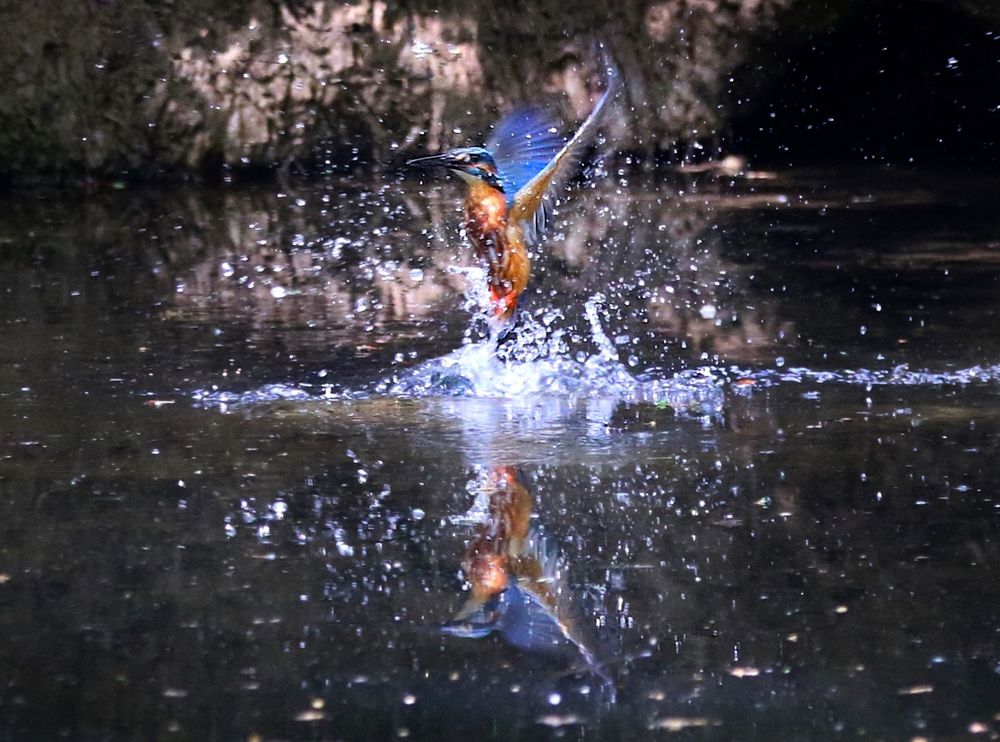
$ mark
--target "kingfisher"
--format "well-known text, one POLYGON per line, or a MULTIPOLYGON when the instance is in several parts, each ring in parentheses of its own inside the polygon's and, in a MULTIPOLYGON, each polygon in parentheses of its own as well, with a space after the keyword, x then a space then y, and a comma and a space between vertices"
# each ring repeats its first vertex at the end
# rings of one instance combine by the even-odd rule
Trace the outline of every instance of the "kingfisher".
POLYGON ((515 466, 495 466, 491 472, 484 493, 488 498, 487 510, 466 550, 461 566, 470 586, 469 597, 457 616, 442 626, 444 633, 477 639, 498 630, 513 644, 529 649, 542 649, 572 635, 570 625, 557 616, 562 591, 561 568, 557 555, 545 538, 540 535, 533 519, 534 498, 522 483, 515 466), (530 617, 522 611, 509 611, 510 606, 533 605, 530 617))
POLYGON ((464 227, 476 254, 486 271, 490 302, 489 311, 501 328, 511 326, 520 298, 527 288, 531 270, 529 250, 538 244, 552 216, 551 197, 556 188, 571 174, 602 123, 610 101, 621 87, 619 72, 609 58, 605 58, 607 80, 604 92, 587 118, 573 136, 567 140, 559 134, 553 117, 544 110, 534 107, 522 108, 507 115, 497 124, 484 147, 461 147, 441 154, 410 160, 406 166, 422 168, 442 168, 459 176, 467 185, 464 227))
POLYGON ((545 536, 533 517, 535 499, 523 484, 515 466, 494 466, 483 494, 488 497, 486 512, 466 550, 461 566, 470 587, 466 602, 454 618, 440 626, 445 634, 466 638, 481 638, 496 632, 509 644, 525 651, 561 656, 571 660, 574 666, 596 676, 614 697, 613 683, 605 668, 597 660, 584 636, 583 627, 578 625, 565 580, 565 566, 553 542, 545 536))

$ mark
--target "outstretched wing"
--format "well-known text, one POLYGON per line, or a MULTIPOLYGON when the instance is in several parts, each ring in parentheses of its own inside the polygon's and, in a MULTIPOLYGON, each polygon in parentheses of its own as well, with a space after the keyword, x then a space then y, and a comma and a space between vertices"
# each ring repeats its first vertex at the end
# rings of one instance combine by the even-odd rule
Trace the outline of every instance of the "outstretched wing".
POLYGON ((547 166, 550 161, 565 145, 567 139, 559 134, 559 122, 552 112, 537 108, 523 108, 507 115, 498 123, 486 144, 486 148, 493 157, 506 194, 508 208, 513 206, 515 194, 527 183, 547 166))
POLYGON ((576 133, 530 180, 520 187, 514 196, 510 214, 511 219, 522 223, 527 244, 534 244, 548 223, 551 213, 547 199, 555 185, 562 181, 570 174, 586 148, 590 144, 602 122, 609 101, 617 94, 621 87, 621 76, 611 61, 606 59, 607 76, 607 88, 595 107, 576 133))

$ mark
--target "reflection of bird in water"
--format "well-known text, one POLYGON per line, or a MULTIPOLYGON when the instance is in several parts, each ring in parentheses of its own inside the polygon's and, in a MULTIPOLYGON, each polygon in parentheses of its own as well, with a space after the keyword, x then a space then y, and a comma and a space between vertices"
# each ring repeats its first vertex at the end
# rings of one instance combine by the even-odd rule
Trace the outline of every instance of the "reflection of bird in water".
POLYGON ((410 160, 407 165, 417 167, 440 167, 457 174, 469 185, 465 206, 465 228, 479 258, 485 265, 493 315, 503 329, 508 327, 528 283, 530 272, 529 248, 537 244, 550 216, 550 206, 547 200, 556 185, 569 175, 583 151, 593 139, 609 102, 620 86, 620 77, 612 64, 606 62, 608 78, 606 91, 575 135, 567 142, 559 135, 551 117, 537 109, 525 109, 512 113, 499 122, 485 147, 457 148, 439 155, 410 160))
POLYGON ((498 466, 490 475, 488 511, 466 553, 461 566, 471 586, 469 599, 454 618, 443 626, 444 633, 469 638, 480 638, 497 631, 508 644, 530 652, 566 654, 613 691, 610 679, 582 638, 571 616, 571 609, 563 583, 564 573, 555 549, 532 523, 533 497, 519 481, 514 467, 498 466))

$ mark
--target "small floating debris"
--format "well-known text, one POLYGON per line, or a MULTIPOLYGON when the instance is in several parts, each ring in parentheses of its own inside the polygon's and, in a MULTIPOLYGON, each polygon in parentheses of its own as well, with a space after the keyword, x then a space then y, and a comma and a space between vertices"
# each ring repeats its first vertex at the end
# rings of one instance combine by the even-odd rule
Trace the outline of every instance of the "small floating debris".
POLYGON ((583 720, 578 716, 574 714, 556 715, 558 714, 550 714, 539 717, 535 722, 539 724, 551 728, 558 728, 566 726, 581 724, 583 720))
POLYGON ((323 711, 314 709, 310 709, 299 712, 294 718, 296 722, 313 722, 325 720, 326 715, 323 711))
POLYGON ((760 675, 760 671, 758 668, 746 666, 748 667, 734 667, 729 670, 729 674, 734 677, 739 678, 756 677, 760 675))
POLYGON ((145 406, 152 407, 157 409, 167 405, 171 405, 175 404, 175 400, 168 400, 152 399, 145 402, 145 406))
POLYGON ((720 726, 721 722, 703 717, 663 717, 654 721, 650 726, 651 729, 661 729, 671 732, 679 732, 691 728, 700 728, 712 726, 720 726))
POLYGON ((928 694, 934 692, 934 686, 929 684, 925 684, 921 685, 916 685, 898 690, 897 694, 901 696, 908 696, 928 694))
POLYGON ((187 690, 176 688, 166 688, 162 694, 164 698, 171 698, 175 699, 186 698, 188 694, 187 690))

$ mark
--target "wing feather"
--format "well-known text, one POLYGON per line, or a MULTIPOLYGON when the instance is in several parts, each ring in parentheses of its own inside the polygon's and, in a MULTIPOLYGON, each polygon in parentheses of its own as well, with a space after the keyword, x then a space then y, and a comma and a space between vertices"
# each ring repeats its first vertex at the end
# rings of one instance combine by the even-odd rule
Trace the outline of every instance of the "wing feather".
POLYGON ((511 219, 522 223, 528 244, 535 244, 550 220, 551 210, 548 199, 555 185, 562 181, 570 174, 586 148, 592 141, 603 120, 608 103, 621 89, 621 78, 613 64, 609 60, 606 64, 608 77, 607 88, 595 107, 576 133, 552 158, 549 162, 515 193, 510 214, 511 219))
POLYGON ((493 157, 506 194, 508 208, 513 207, 514 195, 547 165, 566 143, 566 138, 559 133, 559 122, 552 112, 537 108, 523 108, 510 113, 498 123, 486 144, 486 148, 493 157))

